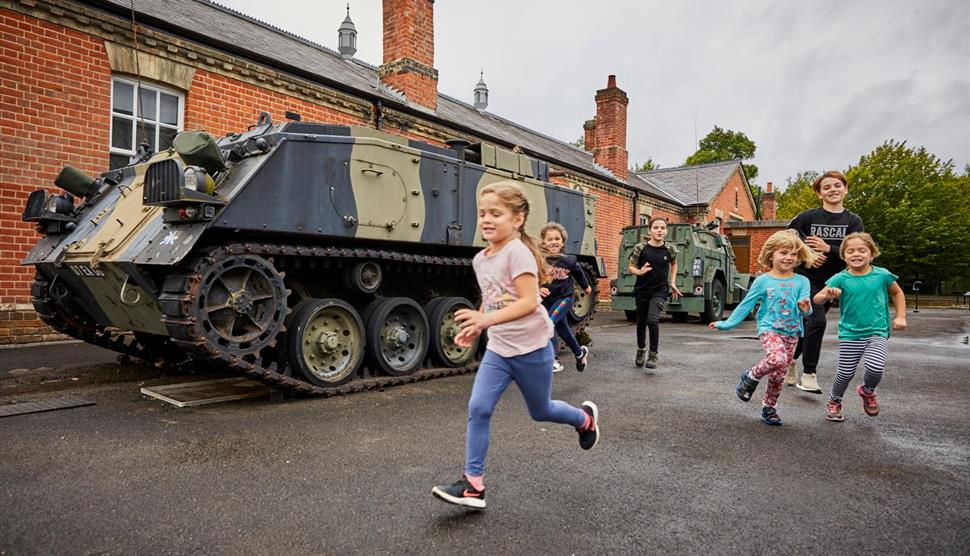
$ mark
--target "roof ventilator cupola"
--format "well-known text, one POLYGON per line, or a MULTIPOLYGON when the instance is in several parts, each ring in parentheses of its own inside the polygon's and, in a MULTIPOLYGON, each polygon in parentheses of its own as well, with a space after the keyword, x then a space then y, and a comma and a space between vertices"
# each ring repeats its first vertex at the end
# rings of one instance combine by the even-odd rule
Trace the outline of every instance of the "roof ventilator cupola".
POLYGON ((357 32, 354 24, 349 15, 349 3, 347 6, 347 14, 340 26, 338 30, 338 51, 343 59, 352 59, 357 50, 356 45, 357 32))
POLYGON ((483 77, 483 70, 480 75, 480 79, 474 89, 474 106, 478 111, 483 111, 487 108, 488 102, 488 89, 483 77))

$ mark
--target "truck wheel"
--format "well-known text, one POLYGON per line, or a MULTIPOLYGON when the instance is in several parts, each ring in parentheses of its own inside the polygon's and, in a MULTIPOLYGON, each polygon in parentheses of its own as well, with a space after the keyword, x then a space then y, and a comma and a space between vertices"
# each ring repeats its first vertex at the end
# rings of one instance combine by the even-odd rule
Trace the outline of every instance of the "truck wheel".
POLYGON ((377 299, 367 311, 366 336, 367 353, 375 367, 389 376, 401 376, 409 374, 418 369, 423 362, 427 352, 429 335, 428 321, 420 305, 412 299, 403 297, 377 299))
POLYGON ((627 321, 634 322, 636 322, 637 318, 637 314, 635 310, 624 310, 624 314, 627 321))
POLYGON ((332 387, 341 385, 351 379, 363 360, 364 352, 364 326, 359 314, 351 305, 339 299, 309 299, 300 303, 288 320, 287 347, 290 364, 296 367, 308 382, 321 387, 332 387))
POLYGON ((711 285, 711 294, 709 299, 705 301, 704 307, 704 311, 701 315, 701 321, 706 324, 712 322, 720 320, 723 315, 724 307, 725 291, 723 283, 719 280, 714 280, 711 285))

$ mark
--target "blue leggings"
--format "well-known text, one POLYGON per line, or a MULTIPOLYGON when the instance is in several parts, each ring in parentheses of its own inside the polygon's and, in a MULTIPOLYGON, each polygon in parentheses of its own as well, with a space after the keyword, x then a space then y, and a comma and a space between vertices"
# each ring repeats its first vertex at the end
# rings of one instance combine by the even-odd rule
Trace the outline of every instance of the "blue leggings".
POLYGON ((521 355, 512 357, 502 357, 490 350, 486 351, 476 374, 470 398, 466 442, 466 475, 479 476, 484 474, 484 464, 489 444, 490 420, 496 405, 509 384, 514 381, 522 393, 531 417, 536 421, 548 421, 580 427, 586 422, 586 412, 561 401, 551 400, 553 350, 550 344, 543 348, 521 355))
MULTIPOLYGON (((582 354, 580 345, 573 334, 566 317, 571 310, 574 303, 574 298, 568 297, 555 301, 548 310, 550 318, 554 324, 555 330, 559 337, 563 339, 575 356, 578 357, 582 354)), ((553 337, 552 344, 555 347, 555 340, 553 337)))

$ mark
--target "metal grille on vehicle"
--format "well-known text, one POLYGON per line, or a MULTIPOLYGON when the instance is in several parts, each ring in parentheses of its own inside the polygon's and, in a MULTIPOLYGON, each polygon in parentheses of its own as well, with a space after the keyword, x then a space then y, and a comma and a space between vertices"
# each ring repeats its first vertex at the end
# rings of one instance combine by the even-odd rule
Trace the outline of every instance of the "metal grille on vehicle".
POLYGON ((47 203, 48 195, 46 191, 42 190, 36 190, 29 195, 26 207, 21 218, 25 221, 38 218, 42 216, 47 203))
POLYGON ((143 199, 146 204, 155 204, 178 200, 184 176, 178 163, 173 159, 168 159, 151 165, 147 170, 145 178, 143 199))

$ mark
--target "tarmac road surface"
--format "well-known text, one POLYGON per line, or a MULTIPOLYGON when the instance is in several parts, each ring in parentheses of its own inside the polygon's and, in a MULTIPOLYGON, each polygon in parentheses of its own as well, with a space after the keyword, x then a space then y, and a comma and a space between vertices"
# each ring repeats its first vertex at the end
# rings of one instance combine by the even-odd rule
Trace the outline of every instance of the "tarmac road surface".
MULTIPOLYGON (((124 382, 96 380, 105 367, 71 368, 67 387, 24 382, 27 373, 0 379, 0 404, 72 394, 96 400, 97 406, 0 418, 0 554, 413 554, 884 553, 970 553, 970 352, 970 312, 926 309, 909 318, 910 330, 891 338, 888 370, 878 391, 882 414, 867 418, 853 390, 846 395, 844 424, 824 421, 825 398, 786 388, 778 406, 786 425, 767 428, 758 419, 761 386, 750 404, 740 403, 733 391, 740 369, 756 362, 762 354, 751 321, 730 332, 712 332, 697 323, 661 325, 661 367, 653 372, 633 367, 634 327, 612 312, 596 316, 590 369, 576 374, 570 360, 554 380, 554 396, 577 405, 588 398, 599 404, 603 436, 594 451, 582 452, 571 427, 532 422, 515 387, 511 387, 495 412, 486 480, 488 510, 470 512, 432 498, 430 487, 458 479, 463 462, 465 418, 472 374, 332 399, 257 400, 181 409, 141 396, 138 381, 177 382, 187 380, 140 369, 124 382)), ((836 352, 834 311, 820 366, 821 383, 830 386, 836 352)))

